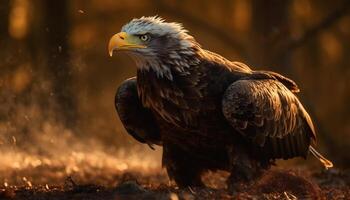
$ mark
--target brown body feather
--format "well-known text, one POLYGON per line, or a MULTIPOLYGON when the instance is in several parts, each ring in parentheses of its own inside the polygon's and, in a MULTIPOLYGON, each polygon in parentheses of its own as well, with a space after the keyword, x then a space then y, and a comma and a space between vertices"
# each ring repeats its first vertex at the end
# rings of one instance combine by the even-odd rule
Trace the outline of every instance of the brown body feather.
MULTIPOLYGON (((133 80, 133 87, 137 87, 137 100, 141 106, 139 111, 131 109, 134 105, 128 102, 128 97, 119 94, 119 100, 125 102, 117 104, 119 114, 127 130, 139 130, 140 124, 135 125, 131 123, 127 124, 124 118, 128 115, 142 121, 147 118, 157 132, 148 132, 149 136, 139 135, 144 142, 149 138, 158 140, 149 142, 163 145, 163 164, 167 169, 170 177, 174 179, 180 186, 195 185, 201 185, 200 174, 204 171, 210 169, 219 169, 230 170, 234 175, 247 177, 267 167, 277 158, 307 157, 311 141, 316 138, 315 132, 309 116, 295 95, 299 90, 296 84, 291 80, 273 72, 263 71, 253 71, 247 66, 238 62, 231 62, 216 54, 200 49, 193 57, 186 57, 186 60, 195 60, 195 62, 187 62, 186 66, 181 66, 181 63, 169 63, 171 71, 172 78, 161 77, 151 68, 147 70, 138 70, 137 80, 133 80)), ((234 182, 241 178, 233 177, 234 182)))

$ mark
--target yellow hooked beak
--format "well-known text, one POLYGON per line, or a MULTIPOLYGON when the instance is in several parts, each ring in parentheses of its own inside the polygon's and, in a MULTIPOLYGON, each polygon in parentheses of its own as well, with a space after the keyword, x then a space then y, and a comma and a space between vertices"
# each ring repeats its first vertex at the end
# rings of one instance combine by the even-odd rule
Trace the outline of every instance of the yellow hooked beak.
POLYGON ((136 36, 131 35, 125 32, 121 32, 112 36, 109 42, 108 48, 109 54, 112 58, 113 52, 115 50, 122 50, 138 48, 146 48, 146 46, 142 44, 139 43, 141 43, 140 39, 136 36))

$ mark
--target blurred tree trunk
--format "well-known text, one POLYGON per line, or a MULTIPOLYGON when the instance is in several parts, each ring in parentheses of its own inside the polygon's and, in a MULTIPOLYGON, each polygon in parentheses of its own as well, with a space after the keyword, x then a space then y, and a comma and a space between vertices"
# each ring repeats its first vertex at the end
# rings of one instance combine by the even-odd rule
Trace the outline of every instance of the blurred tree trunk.
POLYGON ((50 106, 56 114, 56 116, 62 123, 68 127, 73 128, 75 124, 76 114, 75 101, 73 93, 71 67, 69 52, 69 47, 68 40, 70 23, 68 5, 68 0, 51 1, 45 0, 33 0, 34 8, 34 18, 32 24, 32 30, 27 40, 28 45, 31 56, 34 60, 34 69, 38 78, 44 77, 45 80, 39 80, 49 82, 50 91, 45 91, 47 94, 43 94, 43 98, 41 103, 43 107, 50 106))
POLYGON ((260 67, 268 67, 274 70, 289 74, 289 68, 288 64, 289 54, 281 58, 276 57, 279 53, 282 41, 286 39, 290 35, 289 31, 288 8, 290 4, 290 0, 268 0, 264 1, 258 0, 253 0, 252 3, 253 13, 253 37, 254 41, 253 44, 255 44, 253 51, 254 57, 254 65, 260 67))
POLYGON ((0 33, 1 43, 6 39, 8 38, 8 19, 10 7, 10 0, 2 0, 1 4, 0 5, 0 25, 1 23, 0 29, 0 33))
MULTIPOLYGON (((10 4, 10 0, 2 0, 2 1, 0 4, 0 46, 4 49, 6 49, 6 47, 8 44, 10 38, 9 35, 8 30, 9 18, 10 4)), ((5 59, 0 57, 2 61, 3 60, 5 59)), ((2 53, 1 55, 3 56, 4 54, 2 53)))
POLYGON ((69 46, 68 42, 70 21, 68 11, 68 0, 60 0, 58 1, 43 1, 46 3, 44 12, 44 22, 46 29, 46 52, 48 57, 47 64, 49 75, 53 84, 53 94, 57 102, 58 102, 60 111, 64 114, 64 120, 66 125, 73 126, 75 119, 75 112, 74 97, 72 93, 71 71, 71 67, 69 53, 69 46))
MULTIPOLYGON (((8 28, 8 18, 10 7, 10 1, 8 0, 3 0, 1 4, 0 5, 0 45, 3 49, 7 49, 9 39, 8 28)), ((6 99, 2 97, 5 93, 4 91, 4 87, 1 78, 0 80, 0 122, 6 119, 7 115, 8 108, 6 106, 2 106, 6 103, 6 99)), ((5 64, 6 63, 0 63, 0 78, 4 73, 7 68, 5 64)), ((6 54, 2 52, 0 54, 0 60, 4 61, 6 58, 6 54)))

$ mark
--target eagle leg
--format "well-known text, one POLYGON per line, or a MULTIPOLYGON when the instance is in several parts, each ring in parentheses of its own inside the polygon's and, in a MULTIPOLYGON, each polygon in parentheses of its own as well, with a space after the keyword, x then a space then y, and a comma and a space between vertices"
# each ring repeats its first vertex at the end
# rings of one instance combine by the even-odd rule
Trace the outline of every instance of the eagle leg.
POLYGON ((251 184, 256 180, 261 177, 261 176, 265 170, 265 167, 262 167, 260 163, 256 160, 252 158, 242 146, 235 147, 237 148, 230 147, 228 151, 229 155, 230 175, 227 180, 227 186, 229 191, 233 193, 233 194, 237 192, 244 191, 251 184))
POLYGON ((173 145, 164 145, 163 148, 163 162, 162 160, 163 165, 166 169, 169 177, 176 182, 177 186, 181 188, 190 187, 201 187, 205 186, 201 179, 201 175, 203 171, 202 167, 200 165, 196 160, 196 159, 181 149, 173 145))

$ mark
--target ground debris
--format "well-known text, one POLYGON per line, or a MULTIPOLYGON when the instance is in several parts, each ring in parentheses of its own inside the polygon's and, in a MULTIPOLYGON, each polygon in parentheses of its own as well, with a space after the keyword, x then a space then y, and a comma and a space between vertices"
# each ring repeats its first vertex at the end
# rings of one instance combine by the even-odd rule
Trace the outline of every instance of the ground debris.
POLYGON ((0 199, 13 199, 16 195, 15 191, 14 189, 6 188, 1 190, 0 191, 0 199))
POLYGON ((118 186, 117 186, 115 190, 117 194, 138 194, 147 193, 148 191, 141 186, 135 181, 127 181, 123 183, 122 183, 118 186))
MULTIPOLYGON (((12 184, 7 184, 0 189, 0 199, 16 200, 20 200, 24 199, 29 200, 45 199, 54 200, 97 200, 101 199, 106 200, 136 200, 140 199, 153 200, 183 200, 206 199, 220 199, 227 200, 231 199, 248 200, 284 200, 307 199, 325 199, 329 200, 342 199, 346 199, 350 196, 349 173, 346 171, 325 171, 314 173, 307 173, 302 171, 284 170, 273 170, 268 172, 258 181, 248 186, 246 190, 234 195, 227 191, 225 187, 208 188, 195 187, 179 189, 173 183, 169 183, 164 177, 159 177, 156 175, 152 178, 131 172, 125 175, 115 176, 116 180, 114 186, 110 184, 95 184, 90 181, 87 183, 80 177, 67 177, 62 184, 52 185, 48 183, 41 185, 34 185, 31 187, 25 184, 21 186, 17 186, 12 184), (305 174, 311 174, 307 177, 305 174)), ((227 174, 218 174, 211 175, 211 179, 221 180, 227 174)), ((209 184, 216 184, 221 185, 221 183, 212 182, 209 184)), ((30 176, 26 179, 34 180, 30 176)))

